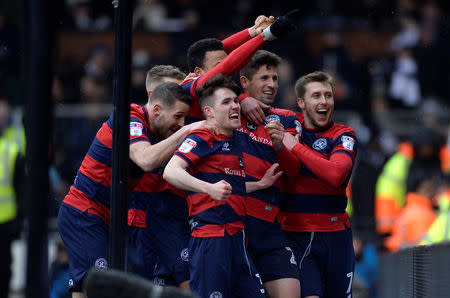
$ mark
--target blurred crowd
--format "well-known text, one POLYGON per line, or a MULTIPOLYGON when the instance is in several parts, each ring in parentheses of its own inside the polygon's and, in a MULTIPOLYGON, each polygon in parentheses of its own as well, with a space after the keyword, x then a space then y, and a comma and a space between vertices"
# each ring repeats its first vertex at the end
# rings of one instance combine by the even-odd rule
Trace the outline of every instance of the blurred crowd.
MULTIPOLYGON (((300 3, 302 14, 299 33, 267 48, 284 58, 279 73, 279 90, 275 106, 296 110, 294 87, 295 78, 312 71, 322 69, 335 77, 335 98, 337 111, 349 111, 360 119, 359 126, 352 123, 362 143, 349 190, 357 260, 355 286, 361 285, 361 297, 375 297, 377 254, 382 251, 395 251, 406 246, 432 242, 437 237, 429 232, 430 227, 447 212, 450 200, 448 194, 450 165, 448 148, 450 141, 449 111, 450 105, 450 3, 446 1, 420 1, 408 0, 386 1, 342 1, 321 0, 300 3), (368 52, 356 56, 349 48, 349 32, 360 32, 367 35, 382 33, 390 39, 381 53, 368 52), (401 133, 390 131, 388 115, 397 115, 408 122, 401 133), (319 44, 313 47, 307 43, 312 40, 319 44), (408 118, 402 118, 403 114, 414 115, 408 118)), ((222 37, 252 25, 252 21, 259 14, 281 15, 292 8, 292 1, 243 0, 215 2, 212 9, 210 1, 179 0, 175 1, 134 0, 133 32, 164 35, 170 40, 165 57, 153 57, 147 48, 134 49, 132 58, 131 101, 142 104, 146 102, 145 79, 147 70, 157 64, 172 64, 186 70, 186 51, 189 44, 203 37, 222 37)), ((89 104, 89 113, 82 112, 56 118, 54 128, 53 165, 49 173, 54 201, 60 201, 66 193, 92 139, 110 110, 105 111, 105 104, 112 104, 113 55, 111 44, 97 42, 87 51, 79 54, 83 61, 59 51, 56 56, 52 94, 55 105, 64 109, 69 104, 89 104)), ((10 126, 20 126, 22 121, 14 121, 12 110, 24 105, 21 83, 21 51, 20 0, 0 5, 0 102, 7 106, 6 112, 0 114, 0 134, 10 126)), ((57 36, 77 33, 91 36, 113 30, 114 11, 109 2, 88 0, 61 0, 56 9, 59 25, 57 36)), ((56 207, 50 214, 56 216, 56 207)))

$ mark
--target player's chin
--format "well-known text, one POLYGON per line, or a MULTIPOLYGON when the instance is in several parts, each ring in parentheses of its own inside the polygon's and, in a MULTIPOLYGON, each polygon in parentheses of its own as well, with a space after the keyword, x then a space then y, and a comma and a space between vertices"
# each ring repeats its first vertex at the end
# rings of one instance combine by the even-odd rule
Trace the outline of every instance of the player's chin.
POLYGON ((236 129, 240 127, 241 126, 241 122, 239 118, 235 119, 230 119, 229 123, 231 128, 234 129, 236 129))

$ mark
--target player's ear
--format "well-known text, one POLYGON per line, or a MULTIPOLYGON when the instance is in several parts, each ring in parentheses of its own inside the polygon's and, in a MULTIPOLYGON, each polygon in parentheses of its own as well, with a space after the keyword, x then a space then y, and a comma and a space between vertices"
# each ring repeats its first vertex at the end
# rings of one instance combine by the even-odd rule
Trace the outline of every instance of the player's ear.
POLYGON ((245 76, 241 76, 240 79, 240 83, 243 89, 248 89, 249 83, 249 79, 245 76))
POLYGON ((297 98, 297 103, 299 107, 303 110, 304 110, 305 104, 304 99, 300 97, 297 98))
POLYGON ((153 115, 157 117, 161 114, 163 109, 161 105, 157 103, 153 105, 152 111, 153 115))
POLYGON ((200 76, 203 75, 203 69, 200 67, 196 66, 194 69, 194 72, 196 76, 200 76))
POLYGON ((214 115, 213 108, 207 105, 206 106, 205 105, 203 109, 205 116, 206 114, 207 118, 214 118, 214 115))

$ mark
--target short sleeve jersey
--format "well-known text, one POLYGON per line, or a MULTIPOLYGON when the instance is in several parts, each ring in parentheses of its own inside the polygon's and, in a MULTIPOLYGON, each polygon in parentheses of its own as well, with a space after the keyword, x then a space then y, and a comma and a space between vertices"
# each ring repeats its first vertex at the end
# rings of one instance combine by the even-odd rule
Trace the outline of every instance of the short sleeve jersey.
MULTIPOLYGON (((114 114, 111 114, 108 120, 104 123, 97 133, 77 173, 75 180, 63 202, 81 210, 86 210, 99 216, 109 224, 110 191, 111 183, 111 168, 112 160, 113 126, 114 114)), ((145 107, 134 104, 130 105, 130 145, 137 142, 152 142, 148 120, 148 113, 145 107)), ((134 188, 144 173, 131 159, 129 163, 130 170, 129 185, 130 190, 134 188)))
MULTIPOLYGON (((245 164, 246 180, 251 182, 260 180, 271 166, 278 161, 273 148, 271 139, 263 125, 256 126, 246 120, 243 116, 241 122, 241 126, 238 130, 247 134, 250 140, 249 145, 244 148, 243 153, 245 164)), ((246 210, 247 214, 256 218, 273 223, 279 211, 281 198, 280 193, 282 186, 282 180, 278 179, 273 186, 247 194, 246 205, 246 210)), ((301 125, 295 113, 288 110, 270 108, 266 114, 265 124, 272 120, 280 122, 284 126, 286 131, 294 134, 301 129, 301 125)))
POLYGON ((242 150, 246 143, 246 137, 243 133, 236 131, 233 132, 233 136, 215 135, 208 130, 204 129, 198 129, 190 133, 175 153, 178 156, 185 160, 188 164, 187 171, 193 176, 203 181, 214 183, 224 180, 232 186, 232 191, 230 197, 225 201, 219 201, 215 200, 205 193, 186 191, 189 213, 189 220, 192 230, 192 236, 197 237, 223 237, 226 231, 231 235, 244 228, 242 218, 245 214, 245 207, 244 202, 246 194, 244 164, 242 150))

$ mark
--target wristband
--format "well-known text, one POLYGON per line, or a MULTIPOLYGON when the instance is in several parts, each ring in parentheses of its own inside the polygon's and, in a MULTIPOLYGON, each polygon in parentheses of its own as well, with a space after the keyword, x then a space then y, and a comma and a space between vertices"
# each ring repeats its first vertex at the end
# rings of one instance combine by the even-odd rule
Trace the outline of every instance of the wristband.
POLYGON ((270 27, 272 26, 269 26, 263 30, 264 37, 267 41, 271 41, 276 39, 277 37, 271 33, 273 32, 270 31, 270 27))

